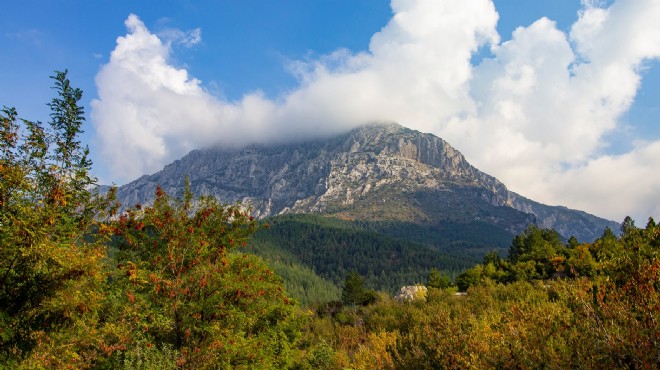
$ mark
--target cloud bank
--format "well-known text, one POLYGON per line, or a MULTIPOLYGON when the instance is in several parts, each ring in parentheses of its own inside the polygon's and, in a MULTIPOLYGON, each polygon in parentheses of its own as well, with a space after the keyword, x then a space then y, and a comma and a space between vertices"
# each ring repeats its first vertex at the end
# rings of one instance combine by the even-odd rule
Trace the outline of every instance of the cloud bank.
POLYGON ((299 80, 299 87, 274 101, 255 91, 234 102, 215 97, 204 89, 201 82, 171 63, 172 43, 190 46, 201 41, 201 31, 170 31, 169 35, 153 35, 134 14, 126 19, 127 35, 118 38, 109 62, 97 74, 98 99, 92 102, 92 121, 96 127, 98 144, 116 180, 120 183, 157 170, 195 148, 212 145, 238 146, 250 143, 288 141, 333 134, 372 121, 394 121, 408 127, 439 135, 461 151, 474 166, 497 177, 513 190, 544 203, 566 205, 620 221, 627 213, 641 221, 660 214, 660 173, 655 159, 660 158, 660 140, 634 143, 632 151, 616 156, 604 155, 606 135, 620 126, 620 117, 630 108, 639 89, 643 64, 660 57, 660 2, 656 0, 619 0, 607 7, 596 1, 584 1, 577 20, 568 34, 559 31, 553 21, 544 17, 515 31, 511 40, 502 42, 496 30, 498 14, 491 0, 442 1, 438 0, 392 0, 393 17, 383 29, 373 35, 368 50, 357 54, 341 49, 315 60, 294 62, 288 68, 299 80), (483 47, 490 48, 492 56, 473 66, 471 59, 483 47))

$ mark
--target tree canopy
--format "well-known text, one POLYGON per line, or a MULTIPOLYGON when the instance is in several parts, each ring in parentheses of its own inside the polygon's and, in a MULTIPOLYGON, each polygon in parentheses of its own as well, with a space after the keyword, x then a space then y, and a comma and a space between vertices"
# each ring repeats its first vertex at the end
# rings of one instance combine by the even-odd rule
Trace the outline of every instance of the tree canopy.
POLYGON ((107 207, 107 198, 101 197, 90 188, 97 182, 90 174, 91 163, 88 159, 88 149, 75 139, 82 132, 83 110, 78 104, 83 92, 70 86, 66 71, 54 73, 56 96, 49 105, 52 111, 49 126, 19 118, 15 109, 4 107, 0 120, 0 359, 25 359, 39 363, 48 363, 52 360, 84 365, 93 361, 99 354, 99 348, 95 344, 98 338, 96 311, 102 306, 103 296, 105 244, 103 240, 89 234, 107 207))

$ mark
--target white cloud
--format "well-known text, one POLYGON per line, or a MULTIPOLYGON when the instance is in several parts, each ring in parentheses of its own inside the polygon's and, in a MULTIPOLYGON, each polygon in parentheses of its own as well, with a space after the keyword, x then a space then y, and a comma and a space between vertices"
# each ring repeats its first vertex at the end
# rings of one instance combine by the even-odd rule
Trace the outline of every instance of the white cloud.
POLYGON ((184 31, 177 29, 168 28, 158 32, 158 37, 167 42, 165 43, 172 44, 170 43, 180 44, 186 47, 191 47, 200 43, 202 39, 201 34, 201 29, 197 28, 192 30, 184 31))
POLYGON ((650 159, 660 151, 660 142, 637 143, 632 152, 617 156, 603 156, 604 136, 619 126, 619 118, 630 108, 640 84, 640 70, 646 61, 660 57, 660 2, 656 0, 619 0, 607 8, 598 1, 583 1, 583 8, 569 35, 559 31, 553 21, 543 18, 514 32, 512 39, 501 43, 496 28, 498 15, 491 0, 442 1, 438 0, 392 0, 393 17, 388 24, 373 36, 368 50, 354 54, 344 49, 311 61, 292 63, 289 68, 299 80, 299 87, 275 102, 254 91, 234 103, 211 95, 184 69, 176 69, 170 61, 172 41, 190 46, 201 41, 201 31, 174 31, 156 36, 133 14, 127 20, 128 35, 119 38, 109 61, 97 75, 98 99, 92 103, 92 117, 103 153, 119 182, 156 171, 195 148, 208 145, 243 145, 251 142, 284 141, 335 133, 367 122, 392 121, 441 136, 464 153, 475 166, 495 176, 517 192, 543 202, 568 205, 620 221, 627 212, 642 220, 650 214, 658 216, 659 210, 647 205, 660 203, 660 177, 650 159), (494 57, 476 66, 471 65, 471 56, 482 46, 490 46, 494 57), (615 170, 617 181, 607 181, 615 170))
POLYGON ((563 172, 557 172, 548 177, 549 190, 556 194, 561 194, 563 201, 579 209, 600 209, 603 215, 622 221, 624 215, 630 214, 635 217, 640 226, 645 226, 647 217, 654 215, 657 221, 660 211, 660 176, 658 176, 658 158, 660 158, 660 141, 638 143, 636 148, 630 152, 622 155, 612 156, 604 155, 590 161, 584 165, 569 169, 563 172))
POLYGON ((548 19, 541 19, 528 27, 516 30, 512 40, 493 47, 496 59, 486 61, 476 68, 471 93, 479 107, 477 114, 466 120, 455 122, 451 132, 445 132, 445 137, 464 151, 478 167, 495 175, 515 190, 540 201, 580 208, 620 221, 627 212, 641 220, 649 216, 647 204, 658 203, 659 197, 649 190, 628 194, 623 182, 651 188, 660 181, 660 176, 640 162, 637 166, 632 159, 649 150, 642 146, 620 157, 602 157, 605 135, 619 126, 619 119, 631 106, 640 84, 640 69, 644 62, 660 56, 660 24, 656 21, 660 15, 660 2, 620 0, 608 8, 599 8, 592 2, 586 3, 568 37, 564 35, 548 19), (598 163, 608 163, 614 167, 625 163, 632 167, 618 174, 643 172, 645 177, 624 178, 619 181, 607 181, 606 172, 595 172, 598 163), (600 181, 610 193, 600 198, 574 196, 594 185, 594 181, 600 181), (622 203, 619 207, 603 199, 614 199, 622 203), (567 181, 566 176, 582 179, 582 186, 575 180, 567 181), (587 198, 591 200, 588 204, 579 200, 587 198))
POLYGON ((44 33, 39 30, 33 28, 31 29, 27 29, 15 32, 10 32, 5 34, 6 38, 17 40, 31 45, 37 47, 41 47, 43 44, 44 33))

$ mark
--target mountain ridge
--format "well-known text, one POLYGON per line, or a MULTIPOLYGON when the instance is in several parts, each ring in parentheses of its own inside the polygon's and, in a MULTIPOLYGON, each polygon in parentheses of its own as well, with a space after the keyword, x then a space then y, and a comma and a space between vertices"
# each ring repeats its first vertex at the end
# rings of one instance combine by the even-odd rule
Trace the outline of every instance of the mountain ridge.
POLYGON ((443 220, 460 221, 483 220, 499 226, 514 234, 519 233, 531 223, 544 228, 553 228, 566 238, 573 235, 581 240, 590 241, 600 236, 605 227, 617 228, 619 224, 586 213, 559 206, 547 206, 510 191, 498 180, 472 166, 461 153, 441 138, 406 128, 395 123, 363 125, 342 135, 292 144, 253 145, 238 149, 211 148, 195 150, 152 175, 146 175, 118 189, 118 198, 124 206, 150 202, 158 184, 169 194, 180 195, 186 175, 190 178, 191 190, 197 195, 211 195, 229 203, 239 201, 251 207, 255 216, 260 218, 289 213, 314 213, 330 215, 346 219, 395 220, 431 224, 443 220))

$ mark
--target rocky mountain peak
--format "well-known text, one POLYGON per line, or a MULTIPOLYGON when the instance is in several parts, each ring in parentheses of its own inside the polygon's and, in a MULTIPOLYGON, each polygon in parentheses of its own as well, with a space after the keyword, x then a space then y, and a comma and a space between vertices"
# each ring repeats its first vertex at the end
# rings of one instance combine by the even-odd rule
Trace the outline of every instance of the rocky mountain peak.
POLYGON ((241 202, 251 207, 256 217, 266 217, 286 213, 324 213, 352 219, 381 219, 432 224, 441 220, 456 220, 468 222, 477 219, 497 225, 513 233, 520 231, 530 223, 557 228, 564 236, 576 235, 590 240, 598 236, 607 221, 582 213, 577 223, 570 210, 535 203, 507 190, 503 183, 471 166, 462 154, 441 138, 409 129, 394 123, 365 125, 333 138, 286 145, 253 145, 237 150, 216 148, 195 150, 151 176, 144 176, 120 188, 118 196, 122 204, 149 203, 158 184, 169 194, 180 194, 186 175, 190 178, 192 191, 198 195, 213 195, 225 202, 241 202))

